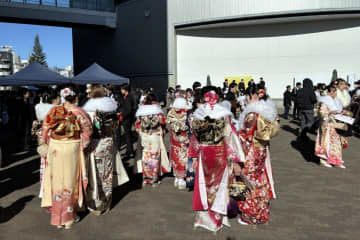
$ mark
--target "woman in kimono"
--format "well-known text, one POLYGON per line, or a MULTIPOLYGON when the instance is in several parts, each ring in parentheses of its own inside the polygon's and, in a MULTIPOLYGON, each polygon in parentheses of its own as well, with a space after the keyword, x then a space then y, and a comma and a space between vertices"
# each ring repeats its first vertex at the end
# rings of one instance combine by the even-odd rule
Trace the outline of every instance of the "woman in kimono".
POLYGON ((118 125, 117 105, 113 99, 109 97, 105 97, 105 89, 100 85, 94 85, 91 87, 90 98, 83 107, 91 119, 93 127, 93 133, 91 143, 91 152, 89 157, 88 172, 89 184, 87 190, 87 206, 91 213, 95 215, 100 215, 110 210, 113 188, 122 184, 129 180, 126 172, 123 166, 120 155, 115 144, 115 135, 118 125))
POLYGON ((149 93, 146 98, 145 104, 140 106, 136 113, 136 130, 139 134, 141 138, 141 144, 143 148, 142 155, 141 166, 143 177, 143 186, 150 184, 155 188, 160 183, 159 176, 170 171, 170 166, 163 140, 164 130, 166 124, 166 120, 164 114, 157 101, 156 97, 153 93, 149 93))
POLYGON ((335 86, 328 86, 328 92, 327 96, 321 97, 319 103, 320 101, 320 108, 319 113, 321 118, 320 123, 320 127, 317 134, 315 149, 315 155, 320 157, 320 164, 326 167, 333 167, 346 168, 343 164, 342 155, 343 148, 345 148, 348 146, 346 138, 338 134, 335 127, 339 124, 335 119, 333 115, 343 113, 343 109, 342 104, 337 97, 337 92, 335 86))
POLYGON ((246 162, 241 167, 241 173, 246 177, 247 181, 248 190, 244 195, 245 199, 238 201, 238 205, 241 212, 240 218, 238 219, 240 224, 262 224, 268 222, 270 214, 270 199, 275 199, 274 185, 270 160, 269 143, 271 138, 277 134, 279 127, 277 116, 277 111, 275 103, 270 100, 264 89, 261 89, 255 85, 247 88, 246 93, 247 104, 239 119, 239 125, 240 129, 239 136, 245 155, 246 162))
POLYGON ((194 227, 202 227, 211 231, 216 232, 224 226, 230 226, 227 217, 228 193, 229 167, 233 161, 238 161, 239 159, 231 138, 237 138, 232 130, 229 118, 232 114, 229 110, 216 103, 219 98, 216 87, 208 86, 203 89, 202 95, 205 103, 200 105, 193 114, 193 119, 191 124, 195 139, 189 147, 192 155, 198 156, 198 160, 196 174, 193 199, 193 209, 196 213, 194 227))
POLYGON ((76 213, 83 205, 84 197, 86 190, 88 180, 87 180, 84 151, 87 151, 90 143, 90 137, 92 133, 92 124, 85 112, 74 104, 76 96, 72 86, 61 90, 62 104, 51 109, 44 120, 42 137, 48 146, 46 165, 44 173, 42 207, 51 207, 51 224, 60 228, 64 227, 69 230, 72 227, 73 223, 78 221, 79 219, 76 213))
POLYGON ((188 127, 186 123, 187 115, 187 111, 191 108, 188 104, 185 98, 181 97, 177 97, 171 107, 171 108, 167 116, 167 121, 170 126, 170 156, 172 164, 174 177, 175 177, 174 186, 180 190, 186 189, 186 180, 185 182, 188 154, 187 155, 189 141, 187 133, 188 127))
MULTIPOLYGON (((55 106, 60 104, 60 97, 58 92, 54 90, 53 92, 44 94, 42 97, 42 102, 36 105, 35 107, 35 111, 37 119, 33 123, 32 130, 32 134, 38 137, 38 146, 37 150, 40 156, 40 189, 39 198, 42 198, 43 194, 43 176, 45 167, 47 152, 47 146, 44 141, 42 137, 42 128, 43 122, 47 115, 50 110, 55 107, 55 106)), ((47 209, 48 211, 51 209, 47 209)))

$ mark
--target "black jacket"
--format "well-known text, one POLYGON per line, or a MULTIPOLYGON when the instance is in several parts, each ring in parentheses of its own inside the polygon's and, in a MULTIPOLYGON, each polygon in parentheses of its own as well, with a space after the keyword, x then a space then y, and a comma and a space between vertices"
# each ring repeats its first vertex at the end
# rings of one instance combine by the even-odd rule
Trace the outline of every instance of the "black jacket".
POLYGON ((296 97, 296 101, 300 110, 313 110, 314 106, 314 105, 317 101, 316 96, 313 89, 313 84, 311 80, 309 79, 304 79, 303 84, 303 88, 298 91, 296 97))
POLYGON ((283 102, 284 106, 291 106, 292 98, 292 93, 286 90, 283 95, 283 102))
POLYGON ((240 82, 238 85, 238 89, 241 90, 245 90, 245 86, 244 82, 240 82))
POLYGON ((130 92, 126 97, 125 97, 121 95, 119 98, 119 103, 120 105, 119 110, 122 114, 123 119, 126 120, 130 119, 129 120, 133 119, 135 114, 137 105, 134 97, 130 92))
POLYGON ((294 103, 295 105, 296 103, 296 98, 297 94, 300 89, 299 89, 295 87, 295 89, 294 87, 291 94, 292 96, 292 100, 294 103))

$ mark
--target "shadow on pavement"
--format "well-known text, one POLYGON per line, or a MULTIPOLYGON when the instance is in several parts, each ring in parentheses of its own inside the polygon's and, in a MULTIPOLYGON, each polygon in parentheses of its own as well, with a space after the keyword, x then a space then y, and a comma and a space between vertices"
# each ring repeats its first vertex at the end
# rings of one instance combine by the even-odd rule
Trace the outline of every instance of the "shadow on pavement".
POLYGON ((17 153, 10 154, 6 154, 3 160, 3 163, 1 167, 4 168, 9 165, 13 163, 15 163, 19 161, 38 154, 37 153, 34 149, 33 151, 25 151, 17 153))
POLYGON ((138 190, 142 188, 142 183, 143 177, 142 179, 142 174, 134 174, 133 171, 129 171, 128 170, 129 180, 130 178, 129 182, 126 183, 114 189, 113 188, 112 202, 111 209, 115 207, 126 195, 133 191, 134 191, 138 190))
POLYGON ((299 140, 292 141, 291 144, 292 147, 301 153, 302 157, 308 162, 312 162, 318 164, 320 164, 320 159, 314 154, 315 150, 315 141, 314 141, 310 139, 305 141, 301 140, 297 139, 299 140))
POLYGON ((4 208, 0 206, 0 224, 3 223, 7 222, 22 211, 25 207, 28 201, 29 202, 36 196, 32 195, 30 195, 21 198, 16 201, 9 206, 4 208))
POLYGON ((39 180, 39 168, 40 164, 39 162, 39 158, 36 158, 31 161, 14 166, 4 170, 0 170, 0 198, 5 196, 19 189, 25 188, 38 182, 39 180))
POLYGON ((281 128, 282 129, 285 131, 289 132, 295 135, 296 136, 298 136, 299 132, 299 130, 297 127, 296 129, 291 127, 290 125, 282 125, 281 128))

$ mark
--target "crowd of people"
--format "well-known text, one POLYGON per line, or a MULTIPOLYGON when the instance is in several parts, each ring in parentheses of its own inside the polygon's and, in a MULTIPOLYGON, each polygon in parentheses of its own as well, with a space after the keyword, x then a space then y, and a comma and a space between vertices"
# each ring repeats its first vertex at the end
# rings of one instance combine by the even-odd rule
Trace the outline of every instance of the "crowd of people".
MULTIPOLYGON (((25 124, 25 145, 31 138, 26 131, 37 137, 37 150, 41 157, 40 170, 40 190, 41 206, 51 214, 51 224, 60 228, 70 229, 79 219, 77 212, 86 209, 95 215, 102 215, 110 211, 113 189, 131 180, 128 176, 122 161, 126 158, 135 158, 137 173, 142 174, 143 186, 158 187, 161 182, 161 175, 172 172, 174 179, 174 188, 181 190, 187 189, 193 193, 194 226, 216 232, 225 226, 230 226, 228 219, 237 217, 239 223, 245 225, 254 225, 268 223, 270 214, 270 201, 276 198, 270 158, 270 140, 279 132, 279 121, 276 104, 270 99, 263 78, 257 85, 253 80, 245 86, 244 82, 225 82, 223 87, 207 86, 202 87, 199 82, 195 82, 192 87, 184 90, 180 85, 168 89, 166 103, 160 103, 153 89, 132 92, 128 84, 123 84, 118 92, 111 86, 92 85, 87 87, 86 94, 71 84, 57 89, 49 89, 39 96, 39 103, 34 106, 34 99, 30 101, 29 91, 25 91, 23 100, 34 121, 25 124), (133 127, 138 138, 136 152, 133 147, 133 127), (164 143, 164 138, 168 133, 170 140, 169 150, 164 143), (119 147, 125 143, 126 147, 125 155, 121 155, 119 147)), ((284 94, 284 118, 288 119, 291 106, 294 105, 293 118, 301 121, 299 137, 301 141, 306 140, 307 134, 318 122, 315 152, 325 167, 336 167, 345 168, 342 158, 342 149, 347 147, 346 135, 349 131, 351 111, 355 113, 355 124, 359 119, 359 109, 357 104, 360 94, 360 81, 351 98, 347 90, 347 83, 339 78, 328 86, 319 85, 314 89, 311 79, 304 79, 303 83, 298 83, 293 91, 289 85, 284 94)), ((6 120, 3 114, 2 121, 6 120)))
POLYGON ((320 164, 329 168, 334 167, 345 168, 344 162, 342 158, 343 149, 348 148, 347 137, 354 133, 359 135, 360 117, 360 81, 355 82, 355 87, 353 91, 349 91, 350 85, 344 79, 338 78, 328 85, 321 83, 314 87, 311 79, 304 79, 303 83, 297 82, 295 88, 291 90, 291 86, 287 86, 283 95, 284 115, 284 119, 289 119, 289 112, 292 105, 293 107, 293 120, 300 120, 300 124, 299 141, 308 141, 309 139, 307 135, 308 131, 317 133, 315 145, 315 155, 320 158, 320 164))

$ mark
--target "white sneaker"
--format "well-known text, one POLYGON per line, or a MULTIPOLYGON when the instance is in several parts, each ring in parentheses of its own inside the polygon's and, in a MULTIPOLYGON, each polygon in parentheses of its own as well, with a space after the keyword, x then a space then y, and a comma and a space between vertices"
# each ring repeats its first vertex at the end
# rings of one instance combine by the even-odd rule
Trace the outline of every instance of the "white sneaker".
POLYGON ((343 165, 339 165, 335 166, 335 167, 343 169, 345 169, 347 168, 343 165))
POLYGON ((321 160, 320 163, 321 165, 328 168, 332 168, 332 165, 328 164, 325 160, 321 160))
POLYGON ((178 188, 179 190, 183 190, 186 189, 186 181, 183 179, 179 179, 178 182, 178 188))
POLYGON ((242 225, 250 225, 247 223, 242 221, 241 218, 238 218, 238 223, 242 225))
POLYGON ((177 188, 179 184, 179 179, 175 177, 174 182, 174 187, 176 187, 177 188))
POLYGON ((328 168, 332 168, 332 165, 331 165, 327 163, 323 163, 322 165, 328 168))

